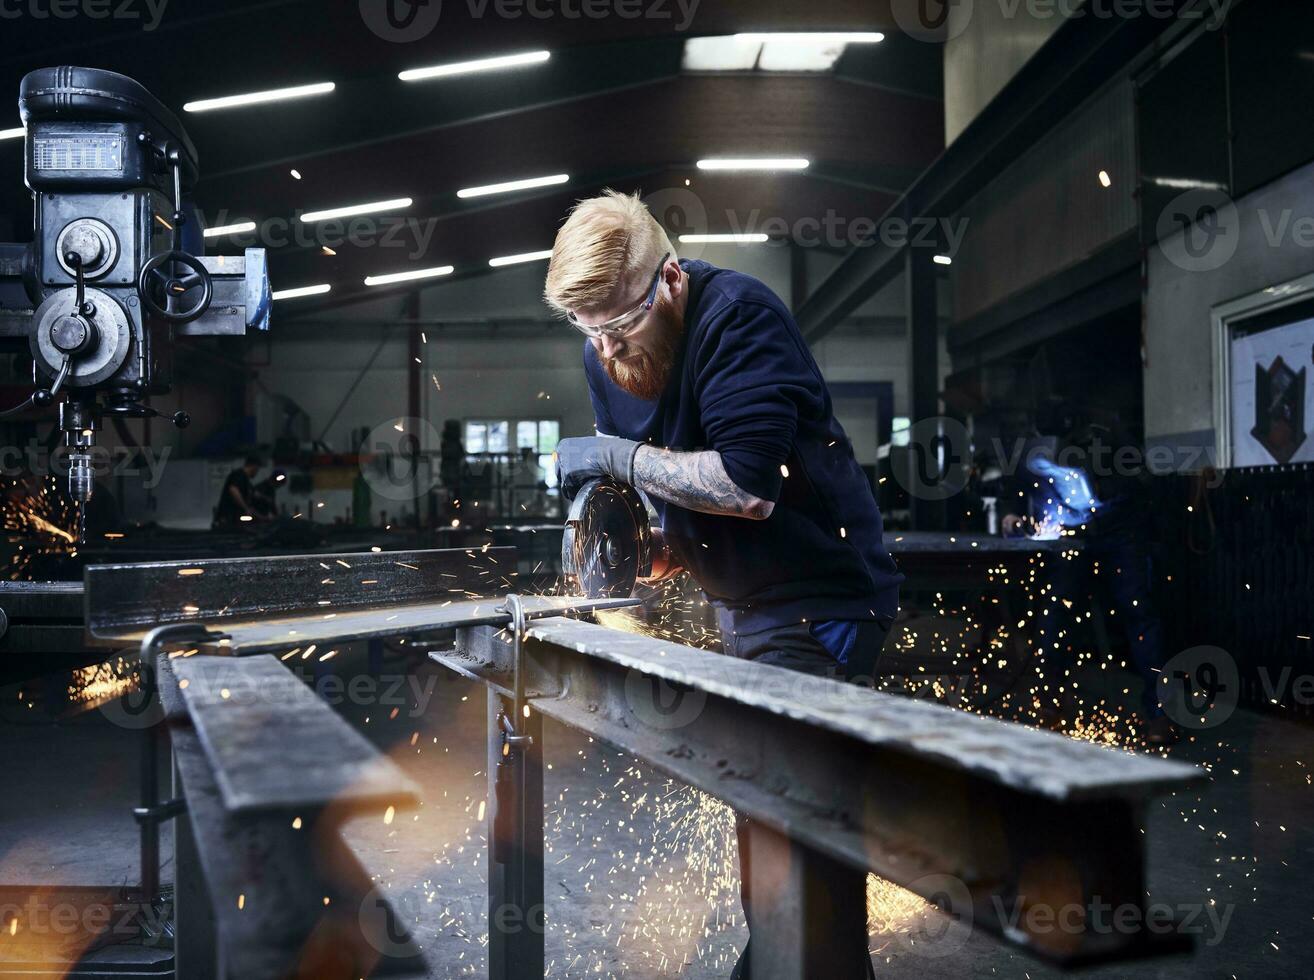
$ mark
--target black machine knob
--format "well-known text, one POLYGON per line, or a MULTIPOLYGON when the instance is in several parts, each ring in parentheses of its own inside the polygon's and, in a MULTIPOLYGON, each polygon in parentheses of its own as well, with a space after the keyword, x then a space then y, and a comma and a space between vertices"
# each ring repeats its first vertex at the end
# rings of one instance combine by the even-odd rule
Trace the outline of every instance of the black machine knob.
POLYGON ((55 348, 67 356, 72 357, 83 353, 95 344, 96 336, 95 323, 81 314, 69 314, 58 319, 50 329, 50 339, 55 348))
POLYGON ((138 292, 147 311, 161 318, 177 323, 184 323, 199 318, 208 310, 213 296, 213 282, 208 272, 197 257, 178 250, 172 250, 155 256, 143 266, 138 282, 138 292))

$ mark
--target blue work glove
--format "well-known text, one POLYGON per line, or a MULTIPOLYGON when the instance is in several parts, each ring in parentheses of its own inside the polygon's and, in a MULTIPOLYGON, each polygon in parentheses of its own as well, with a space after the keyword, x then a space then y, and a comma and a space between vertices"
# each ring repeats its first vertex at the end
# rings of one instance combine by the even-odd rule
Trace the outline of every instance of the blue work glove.
POLYGON ((597 436, 561 439, 556 450, 556 460, 558 483, 566 499, 573 499, 587 482, 600 477, 609 476, 625 484, 634 485, 633 464, 640 443, 616 437, 597 436))

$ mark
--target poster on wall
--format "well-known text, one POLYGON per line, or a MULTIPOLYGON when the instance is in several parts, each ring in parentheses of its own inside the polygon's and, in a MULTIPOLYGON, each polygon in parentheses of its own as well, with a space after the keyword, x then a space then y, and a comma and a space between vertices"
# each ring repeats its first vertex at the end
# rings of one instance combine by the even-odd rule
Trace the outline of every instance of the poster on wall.
POLYGON ((1244 467, 1314 461, 1314 435, 1310 432, 1314 411, 1314 317, 1252 333, 1234 333, 1231 338, 1230 361, 1230 393, 1232 466, 1244 467))

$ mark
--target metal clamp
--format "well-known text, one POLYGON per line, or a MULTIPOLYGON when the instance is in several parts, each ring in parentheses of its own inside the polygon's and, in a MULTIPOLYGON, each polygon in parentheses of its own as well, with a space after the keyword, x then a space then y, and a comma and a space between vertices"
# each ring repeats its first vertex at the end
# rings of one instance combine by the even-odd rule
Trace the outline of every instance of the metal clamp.
POLYGON ((503 715, 502 723, 504 746, 504 756, 510 748, 518 748, 532 744, 532 737, 518 733, 519 723, 526 709, 524 683, 523 652, 527 621, 521 597, 515 594, 508 594, 504 605, 498 608, 512 617, 510 625, 513 635, 513 701, 512 716, 503 715))

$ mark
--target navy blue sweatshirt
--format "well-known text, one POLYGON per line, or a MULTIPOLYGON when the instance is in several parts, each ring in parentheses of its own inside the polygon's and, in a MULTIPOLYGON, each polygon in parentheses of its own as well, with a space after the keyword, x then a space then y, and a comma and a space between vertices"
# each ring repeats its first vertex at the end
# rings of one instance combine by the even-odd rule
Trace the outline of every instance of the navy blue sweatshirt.
POLYGON ((834 417, 829 392, 791 314, 771 289, 752 277, 693 259, 680 262, 689 277, 684 337, 670 381, 657 402, 641 400, 623 391, 610 380, 591 342, 585 342, 585 365, 598 431, 678 451, 719 451, 729 478, 741 489, 776 505, 766 521, 699 513, 653 498, 672 552, 714 603, 733 613, 737 632, 747 634, 804 621, 891 619, 897 611, 899 574, 882 541, 882 520, 868 480, 855 460, 850 442, 834 417))

